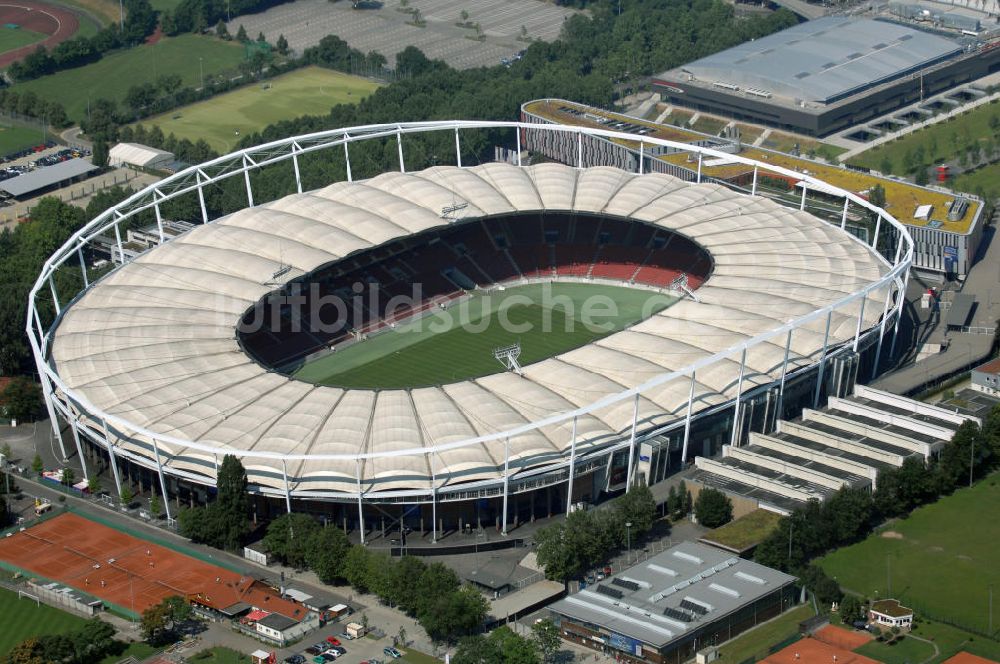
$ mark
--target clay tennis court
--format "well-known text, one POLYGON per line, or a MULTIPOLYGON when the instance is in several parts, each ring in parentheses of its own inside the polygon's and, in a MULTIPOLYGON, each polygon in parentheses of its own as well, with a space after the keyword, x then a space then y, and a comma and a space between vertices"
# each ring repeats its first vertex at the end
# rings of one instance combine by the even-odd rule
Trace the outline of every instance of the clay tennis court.
POLYGON ((28 1, 19 1, 15 3, 0 3, 0 25, 15 24, 24 29, 48 35, 44 40, 0 54, 0 68, 5 68, 12 63, 25 57, 43 44, 49 51, 58 44, 71 38, 79 28, 79 20, 72 12, 60 7, 40 2, 28 1))
POLYGON ((835 662, 839 664, 880 664, 875 660, 823 642, 811 637, 806 637, 769 656, 758 664, 810 664, 835 662))
POLYGON ((828 644, 847 650, 854 650, 862 646, 872 640, 872 635, 866 632, 846 629, 833 625, 827 625, 813 633, 813 637, 828 644))
POLYGON ((246 580, 239 574, 132 536, 71 513, 66 513, 6 538, 0 539, 0 559, 50 580, 61 582, 112 603, 123 609, 139 613, 169 596, 206 592, 240 585, 246 580))

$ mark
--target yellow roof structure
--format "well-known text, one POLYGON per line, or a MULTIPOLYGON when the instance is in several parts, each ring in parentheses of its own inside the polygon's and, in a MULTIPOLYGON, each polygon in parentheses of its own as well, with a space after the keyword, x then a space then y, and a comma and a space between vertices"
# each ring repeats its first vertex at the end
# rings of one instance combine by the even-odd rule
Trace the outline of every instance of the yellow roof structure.
MULTIPOLYGON (((932 225, 939 230, 960 234, 968 234, 981 204, 977 201, 971 201, 962 218, 956 221, 947 220, 947 203, 955 199, 955 194, 937 191, 892 179, 864 173, 836 165, 831 165, 774 151, 747 146, 741 153, 743 157, 773 164, 817 177, 829 184, 862 195, 877 184, 881 184, 886 192, 886 210, 903 223, 916 227, 932 225), (920 205, 933 205, 933 214, 929 220, 914 219, 914 213, 920 205)), ((707 139, 707 135, 679 127, 664 125, 562 100, 539 100, 526 105, 524 110, 557 123, 612 129, 607 125, 597 121, 596 117, 605 117, 651 128, 650 137, 681 142, 691 142, 707 139), (582 114, 567 113, 561 108, 573 108, 582 114)), ((712 166, 706 160, 701 167, 704 176, 722 179, 730 178, 748 171, 750 167, 737 163, 712 166)), ((688 153, 676 153, 653 158, 681 166, 694 168, 688 153)), ((616 140, 616 142, 638 149, 639 141, 616 140)))

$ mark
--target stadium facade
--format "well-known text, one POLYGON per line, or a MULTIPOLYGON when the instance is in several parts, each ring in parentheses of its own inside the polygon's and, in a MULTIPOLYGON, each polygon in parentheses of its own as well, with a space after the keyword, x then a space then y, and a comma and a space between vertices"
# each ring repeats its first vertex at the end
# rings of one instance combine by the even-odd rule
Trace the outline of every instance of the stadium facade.
MULTIPOLYGON (((895 219, 850 192, 836 192, 877 218, 871 245, 799 209, 712 183, 612 168, 580 150, 577 166, 490 163, 468 168, 461 164, 461 133, 482 130, 509 131, 519 150, 527 132, 554 132, 582 146, 586 137, 626 138, 607 130, 516 123, 442 122, 351 128, 287 139, 222 157, 171 176, 95 218, 48 260, 30 295, 28 331, 58 442, 75 445, 82 459, 98 454, 110 461, 117 485, 126 472, 173 499, 206 500, 223 454, 241 457, 261 509, 319 512, 363 531, 374 515, 388 513, 435 534, 463 522, 509 526, 643 481, 653 484, 699 455, 709 455, 830 394, 847 394, 858 375, 891 354, 913 252, 911 238, 895 219), (248 354, 239 324, 264 298, 294 283, 313 283, 367 267, 366 283, 428 282, 453 291, 535 281, 592 280, 677 292, 681 301, 625 330, 578 349, 508 372, 456 383, 389 390, 342 389, 296 381, 283 370, 287 354, 264 360, 267 344, 248 354), (134 216, 152 211, 162 225, 160 205, 179 196, 198 196, 201 224, 92 281, 83 268, 84 291, 67 295, 56 288, 55 271, 84 267, 89 244, 107 232, 118 238, 134 216), (403 136, 428 131, 455 131, 455 164, 406 173, 403 136), (361 181, 351 179, 350 148, 354 142, 390 139, 398 146, 399 170, 361 181), (303 192, 299 157, 320 151, 345 156, 348 181, 303 192), (206 185, 240 175, 246 183, 247 208, 212 220, 203 201, 206 185), (294 171, 298 193, 255 206, 250 172, 282 164, 294 171), (64 440, 59 418, 68 423, 71 440, 64 440), (56 314, 46 321, 42 299, 56 314)), ((346 337, 286 337, 278 325, 270 348, 296 344, 299 358, 341 343, 365 343, 357 320, 346 337)), ((366 312, 365 335, 391 328, 389 315, 381 309, 366 312)), ((699 159, 742 158, 698 147, 699 159)), ((760 176, 783 168, 746 160, 760 176)), ((811 177, 798 174, 806 186, 837 191, 811 177)))
POLYGON ((768 36, 739 45, 655 76, 652 84, 668 101, 685 107, 814 136, 823 136, 861 123, 950 88, 1000 70, 1000 40, 984 43, 966 38, 965 42, 886 20, 833 16, 809 21, 768 36))

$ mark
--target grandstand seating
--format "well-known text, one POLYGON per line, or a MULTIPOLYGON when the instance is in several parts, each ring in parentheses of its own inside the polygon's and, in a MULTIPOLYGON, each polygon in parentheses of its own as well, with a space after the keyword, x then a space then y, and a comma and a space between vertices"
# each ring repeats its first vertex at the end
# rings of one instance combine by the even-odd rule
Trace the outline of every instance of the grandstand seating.
MULTIPOLYGON (((308 300, 299 313, 282 308, 279 329, 272 329, 270 312, 265 313, 261 329, 241 329, 242 345, 263 364, 282 367, 311 353, 392 324, 461 294, 463 289, 525 278, 573 277, 621 281, 667 287, 679 276, 686 273, 691 289, 700 286, 711 271, 711 260, 699 247, 685 237, 643 224, 570 213, 551 213, 492 219, 449 227, 429 236, 404 238, 327 266, 312 276, 310 284, 318 295, 337 295, 345 300, 346 311, 337 312, 334 306, 317 312, 328 332, 309 330, 313 313, 308 300), (355 303, 353 285, 365 283, 364 296, 355 303), (380 296, 370 300, 369 291, 380 296)), ((251 311, 243 319, 247 324, 255 318, 251 311)))

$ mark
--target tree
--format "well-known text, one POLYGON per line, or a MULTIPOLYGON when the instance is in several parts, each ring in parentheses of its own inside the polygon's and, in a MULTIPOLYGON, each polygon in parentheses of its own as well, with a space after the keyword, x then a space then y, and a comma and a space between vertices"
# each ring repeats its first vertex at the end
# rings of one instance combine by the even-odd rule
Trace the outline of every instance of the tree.
POLYGON ((75 473, 73 469, 74 468, 66 467, 62 469, 62 484, 66 486, 72 486, 75 482, 75 473))
POLYGON ((20 376, 11 379, 7 386, 0 395, 0 403, 6 416, 13 420, 32 420, 42 411, 41 387, 30 379, 20 376))
POLYGON ((134 499, 134 494, 132 490, 128 485, 124 485, 121 490, 119 498, 121 502, 124 507, 129 507, 132 503, 134 499))
POLYGON ((866 617, 866 607, 863 601, 855 595, 845 595, 841 601, 839 607, 839 611, 842 621, 848 625, 852 624, 856 621, 864 621, 866 617))
POLYGON ((666 511, 669 517, 673 519, 673 515, 678 511, 678 496, 675 485, 671 485, 669 489, 666 504, 666 511))
POLYGON ((556 653, 558 652, 561 643, 559 628, 549 619, 543 619, 531 625, 534 639, 545 663, 550 664, 554 661, 556 653))
POLYGON ((250 40, 243 25, 240 23, 236 36, 236 40, 242 43, 246 43, 250 40))
POLYGON ((461 636, 472 634, 481 628, 488 611, 488 604, 482 593, 470 586, 464 586, 457 591, 433 598, 425 611, 417 618, 433 641, 455 642, 461 636))
POLYGON ((407 643, 407 633, 404 627, 401 625, 397 634, 396 638, 398 645, 405 647, 407 643))
POLYGON ((321 582, 327 584, 331 584, 344 580, 343 562, 351 546, 344 532, 337 528, 328 527, 319 530, 312 534, 306 546, 306 564, 318 577, 321 582))
POLYGON ((42 459, 40 455, 36 454, 32 462, 32 468, 35 473, 40 476, 44 469, 44 465, 42 459))
POLYGON ((696 517, 699 523, 709 528, 716 528, 725 524, 732 520, 733 508, 731 500, 722 492, 710 487, 705 487, 700 492, 694 506, 696 517))
POLYGON ((12 450, 9 444, 5 442, 0 449, 0 453, 3 457, 3 464, 10 464, 12 460, 12 450))
POLYGON ((261 30, 258 35, 256 41, 260 43, 266 43, 266 39, 264 34, 261 30))
POLYGON ((92 494, 96 494, 100 492, 101 488, 101 483, 99 477, 95 474, 91 474, 88 480, 88 491, 92 494))
POLYGON ((281 33, 276 43, 276 48, 279 54, 286 56, 289 52, 289 45, 287 39, 281 33))
POLYGON ((160 498, 154 494, 150 499, 150 512, 153 517, 157 518, 161 515, 163 507, 160 498))
POLYGON ((228 30, 228 29, 224 20, 220 18, 216 26, 215 30, 218 37, 224 40, 229 41, 233 38, 232 37, 228 30))
POLYGON ((93 142, 92 157, 92 162, 95 166, 102 167, 107 167, 109 163, 109 155, 108 144, 106 140, 101 137, 93 142))
POLYGON ((803 585, 809 590, 815 594, 817 600, 820 604, 829 605, 835 602, 840 602, 844 595, 835 581, 827 576, 823 569, 815 565, 808 565, 803 571, 800 576, 803 585))
POLYGON ((460 12, 460 16, 461 22, 464 25, 468 22, 469 18, 469 14, 467 10, 463 8, 460 12))
POLYGON ((168 626, 171 621, 171 612, 168 606, 162 602, 149 607, 141 614, 140 626, 145 640, 155 646, 163 643, 167 640, 168 626))
POLYGON ((312 537, 321 527, 312 517, 305 514, 295 513, 286 513, 272 520, 267 529, 263 542, 268 551, 282 561, 298 570, 306 568, 307 555, 312 545, 312 537))
POLYGON ((656 503, 650 488, 644 485, 634 485, 624 495, 618 499, 615 505, 619 520, 623 523, 628 522, 632 524, 630 531, 636 542, 651 530, 656 516, 656 503))

